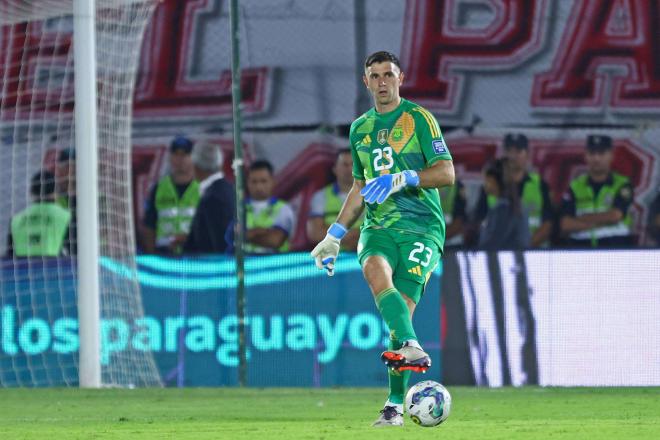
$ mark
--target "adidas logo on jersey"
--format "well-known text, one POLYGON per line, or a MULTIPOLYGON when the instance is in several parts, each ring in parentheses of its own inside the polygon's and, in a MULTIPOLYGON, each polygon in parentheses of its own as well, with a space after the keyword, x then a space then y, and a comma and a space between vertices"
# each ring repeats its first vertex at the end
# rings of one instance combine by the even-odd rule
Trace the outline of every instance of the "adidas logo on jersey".
POLYGON ((422 275, 421 267, 418 265, 408 270, 408 273, 411 273, 419 276, 423 276, 422 275))

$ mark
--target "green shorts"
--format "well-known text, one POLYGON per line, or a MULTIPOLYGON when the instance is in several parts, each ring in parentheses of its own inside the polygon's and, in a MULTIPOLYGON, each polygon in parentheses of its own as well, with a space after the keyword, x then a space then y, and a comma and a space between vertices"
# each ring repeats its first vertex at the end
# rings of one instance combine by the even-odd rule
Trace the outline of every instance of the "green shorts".
POLYGON ((367 257, 374 255, 382 256, 390 265, 393 271, 393 285, 417 304, 423 294, 425 286, 431 274, 438 264, 441 254, 437 244, 434 240, 420 235, 396 230, 367 228, 361 231, 357 251, 361 266, 367 257))

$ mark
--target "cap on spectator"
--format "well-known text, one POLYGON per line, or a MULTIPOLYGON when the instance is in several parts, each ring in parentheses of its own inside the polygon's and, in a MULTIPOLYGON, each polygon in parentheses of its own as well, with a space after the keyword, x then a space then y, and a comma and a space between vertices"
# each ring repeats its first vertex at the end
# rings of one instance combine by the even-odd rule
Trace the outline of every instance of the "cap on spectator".
POLYGON ((181 135, 177 135, 172 141, 170 145, 170 152, 174 152, 178 150, 182 150, 186 153, 190 154, 193 149, 193 142, 188 138, 181 135))
POLYGON ((523 134, 518 133, 516 134, 510 133, 505 135, 503 142, 504 149, 508 149, 513 148, 520 150, 528 150, 528 141, 527 137, 523 134))
POLYGON ((203 170, 214 172, 219 171, 223 163, 223 155, 219 145, 205 141, 200 141, 195 143, 192 153, 192 161, 194 165, 203 170))
POLYGON ((60 162, 65 162, 71 160, 75 160, 76 155, 75 154, 75 148, 71 147, 70 148, 66 148, 62 150, 58 153, 57 161, 60 162))
POLYGON ((611 150, 613 146, 612 138, 610 136, 602 135, 587 135, 586 149, 591 152, 601 152, 611 150))

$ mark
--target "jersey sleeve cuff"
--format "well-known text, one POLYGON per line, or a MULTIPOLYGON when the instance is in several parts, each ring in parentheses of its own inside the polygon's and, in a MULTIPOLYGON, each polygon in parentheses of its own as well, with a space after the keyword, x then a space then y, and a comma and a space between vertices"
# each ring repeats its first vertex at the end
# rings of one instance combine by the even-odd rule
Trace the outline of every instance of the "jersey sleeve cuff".
POLYGON ((430 166, 441 160, 453 160, 452 157, 448 156, 435 156, 428 160, 427 165, 430 166))

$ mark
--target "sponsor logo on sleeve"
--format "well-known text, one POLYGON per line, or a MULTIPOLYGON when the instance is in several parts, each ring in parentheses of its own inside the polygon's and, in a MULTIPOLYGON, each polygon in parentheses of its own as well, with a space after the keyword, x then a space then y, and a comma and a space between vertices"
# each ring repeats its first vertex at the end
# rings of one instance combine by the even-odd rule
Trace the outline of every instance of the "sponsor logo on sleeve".
POLYGON ((440 140, 434 140, 432 141, 432 145, 433 151, 437 154, 443 154, 448 152, 445 143, 443 139, 438 139, 440 140))

